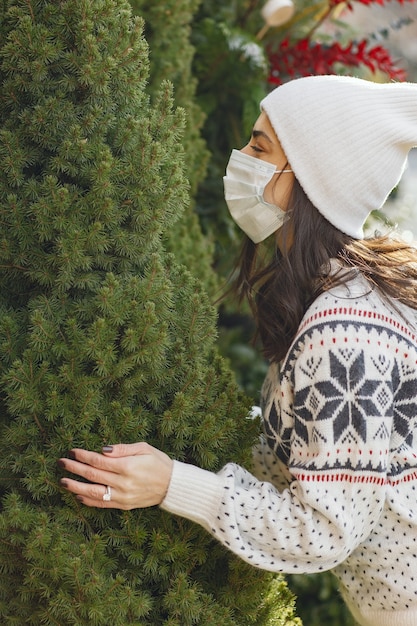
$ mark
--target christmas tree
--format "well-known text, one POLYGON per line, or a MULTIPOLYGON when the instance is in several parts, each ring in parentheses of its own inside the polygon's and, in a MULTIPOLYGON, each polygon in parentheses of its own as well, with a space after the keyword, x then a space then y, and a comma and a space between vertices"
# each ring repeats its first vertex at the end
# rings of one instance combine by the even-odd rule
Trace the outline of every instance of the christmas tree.
POLYGON ((178 221, 189 197, 181 140, 184 127, 184 112, 174 107, 171 87, 164 83, 151 99, 146 89, 149 72, 148 48, 142 34, 143 20, 132 17, 130 4, 123 0, 11 0, 0 7, 0 435, 3 449, 0 461, 0 620, 2 624, 95 625, 238 626, 300 624, 293 616, 292 598, 280 580, 249 567, 227 552, 196 525, 154 509, 128 512, 87 509, 60 488, 56 461, 74 446, 99 450, 103 444, 146 440, 176 458, 215 470, 231 459, 247 465, 259 424, 247 419, 249 400, 239 392, 229 369, 215 348, 215 312, 201 283, 164 246, 167 234, 178 221))

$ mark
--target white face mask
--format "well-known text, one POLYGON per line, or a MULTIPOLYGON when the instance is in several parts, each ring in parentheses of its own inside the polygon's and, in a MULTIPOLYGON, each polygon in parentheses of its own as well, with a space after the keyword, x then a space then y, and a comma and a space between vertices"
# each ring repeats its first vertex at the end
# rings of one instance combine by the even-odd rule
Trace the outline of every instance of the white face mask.
POLYGON ((292 172, 292 169, 277 170, 274 164, 265 162, 243 153, 238 150, 233 150, 226 170, 226 175, 223 179, 225 195, 225 199, 232 217, 237 224, 255 244, 262 241, 281 227, 286 218, 286 212, 278 206, 269 203, 264 200, 263 196, 266 185, 270 182, 274 174, 292 172))

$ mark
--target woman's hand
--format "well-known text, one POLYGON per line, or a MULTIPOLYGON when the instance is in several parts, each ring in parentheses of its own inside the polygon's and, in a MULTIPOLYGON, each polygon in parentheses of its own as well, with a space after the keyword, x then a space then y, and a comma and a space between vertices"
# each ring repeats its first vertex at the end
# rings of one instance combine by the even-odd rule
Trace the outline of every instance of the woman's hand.
POLYGON ((80 476, 89 481, 87 483, 68 478, 61 479, 60 483, 62 487, 75 494, 78 500, 88 506, 93 506, 103 508, 116 508, 126 510, 137 508, 143 508, 160 504, 165 497, 171 477, 173 462, 166 454, 146 443, 142 442, 134 444, 121 444, 104 447, 101 454, 81 449, 71 450, 69 454, 72 458, 61 458, 58 462, 59 466, 71 473, 80 476))

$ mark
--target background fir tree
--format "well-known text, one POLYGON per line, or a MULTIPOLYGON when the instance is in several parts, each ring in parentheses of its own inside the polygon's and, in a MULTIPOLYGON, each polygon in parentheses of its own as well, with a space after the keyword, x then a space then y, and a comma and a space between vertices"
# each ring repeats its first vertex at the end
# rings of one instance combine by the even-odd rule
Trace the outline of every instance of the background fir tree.
POLYGON ((214 470, 230 459, 247 464, 258 425, 246 419, 249 401, 238 390, 230 371, 215 349, 215 312, 200 282, 163 247, 164 234, 172 228, 189 199, 181 142, 184 125, 183 111, 174 108, 171 89, 165 84, 151 102, 145 88, 148 75, 148 52, 140 19, 132 19, 130 4, 122 0, 11 0, 0 7, 0 408, 2 454, 0 458, 0 620, 2 624, 93 625, 214 626, 295 625, 291 596, 279 580, 250 567, 228 553, 197 526, 154 509, 128 512, 87 509, 59 488, 56 460, 75 445, 98 450, 105 443, 145 439, 177 458, 214 470))
POLYGON ((177 220, 170 230, 163 233, 167 250, 171 251, 179 262, 186 265, 195 276, 199 277, 213 298, 219 296, 219 282, 212 266, 214 247, 213 239, 203 234, 198 214, 195 210, 195 197, 199 185, 205 178, 209 154, 201 130, 205 117, 196 99, 197 80, 191 71, 195 48, 191 43, 191 25, 200 0, 164 0, 164 2, 150 2, 146 0, 130 0, 134 13, 145 19, 145 36, 151 50, 150 61, 149 90, 151 94, 159 90, 161 82, 167 80, 174 85, 174 100, 176 105, 182 107, 186 112, 185 127, 181 142, 184 152, 185 171, 190 185, 190 203, 186 208, 181 220, 177 220))

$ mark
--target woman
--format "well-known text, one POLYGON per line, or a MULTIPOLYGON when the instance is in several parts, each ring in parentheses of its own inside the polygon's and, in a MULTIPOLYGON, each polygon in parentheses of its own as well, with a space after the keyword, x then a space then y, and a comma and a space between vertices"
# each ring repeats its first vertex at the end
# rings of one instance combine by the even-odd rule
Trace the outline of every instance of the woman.
POLYGON ((255 475, 231 463, 216 474, 173 460, 145 443, 103 447, 102 454, 78 449, 59 463, 68 471, 91 482, 87 483, 64 477, 61 484, 86 505, 130 509, 156 505, 201 524, 231 550, 255 566, 277 572, 304 573, 334 570, 351 611, 362 626, 417 626, 417 254, 415 249, 387 236, 364 239, 363 225, 371 210, 380 208, 401 177, 410 148, 417 145, 417 85, 408 83, 381 85, 349 77, 319 76, 294 80, 274 90, 261 103, 261 112, 247 146, 231 155, 225 178, 225 195, 231 214, 248 236, 244 245, 236 287, 239 298, 249 298, 266 355, 271 364, 262 392, 264 435, 254 453, 255 475), (276 245, 272 260, 266 264, 258 259, 258 243, 274 234, 276 245))

